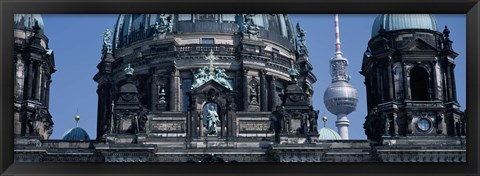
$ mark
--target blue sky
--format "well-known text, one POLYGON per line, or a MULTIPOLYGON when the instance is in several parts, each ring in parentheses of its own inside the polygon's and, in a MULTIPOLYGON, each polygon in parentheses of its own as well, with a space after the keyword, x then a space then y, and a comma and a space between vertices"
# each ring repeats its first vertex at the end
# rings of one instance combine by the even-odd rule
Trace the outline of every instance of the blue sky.
MULTIPOLYGON (((75 127, 74 115, 78 112, 81 118, 79 126, 85 129, 93 140, 96 136, 97 100, 96 88, 97 84, 93 80, 93 76, 98 71, 96 67, 100 60, 101 56, 102 37, 105 30, 115 25, 118 15, 92 14, 85 15, 69 14, 42 14, 45 25, 45 33, 49 39, 49 47, 54 50, 56 71, 52 76, 50 99, 50 109, 55 125, 51 139, 60 139, 64 132, 71 128, 75 127)), ((364 119, 367 114, 364 82, 364 77, 359 74, 364 51, 371 36, 371 28, 376 15, 370 14, 340 14, 339 17, 342 52, 349 61, 348 71, 351 76, 351 84, 358 90, 359 98, 357 109, 349 115, 350 125, 349 129, 350 139, 366 139, 363 127, 364 119)), ((327 111, 323 103, 323 94, 331 80, 329 73, 329 59, 333 56, 335 48, 334 16, 330 14, 296 14, 291 16, 294 23, 299 22, 301 26, 307 33, 307 46, 309 50, 310 61, 314 67, 313 71, 318 80, 314 85, 314 108, 319 110, 328 117, 327 126, 336 130, 335 123, 336 117, 327 111)), ((451 32, 450 37, 453 42, 453 48, 459 55, 456 59, 455 75, 456 79, 458 100, 464 110, 466 106, 466 30, 465 14, 436 14, 440 31, 447 25, 451 32)), ((323 127, 323 122, 319 119, 319 126, 323 127)))

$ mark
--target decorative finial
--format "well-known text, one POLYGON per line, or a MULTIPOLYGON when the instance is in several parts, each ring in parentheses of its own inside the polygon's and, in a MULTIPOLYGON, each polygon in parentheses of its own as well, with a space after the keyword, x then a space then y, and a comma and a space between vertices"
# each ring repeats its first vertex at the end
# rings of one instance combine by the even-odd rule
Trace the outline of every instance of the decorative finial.
POLYGON ((128 67, 124 69, 124 73, 125 71, 126 75, 131 75, 129 76, 133 75, 134 69, 130 66, 132 65, 128 64, 128 67))
POLYGON ((324 123, 324 127, 326 127, 327 117, 324 115, 322 118, 322 119, 324 123))
POLYGON ((80 120, 80 116, 78 114, 78 112, 76 116, 75 115, 76 127, 78 127, 78 121, 80 120))

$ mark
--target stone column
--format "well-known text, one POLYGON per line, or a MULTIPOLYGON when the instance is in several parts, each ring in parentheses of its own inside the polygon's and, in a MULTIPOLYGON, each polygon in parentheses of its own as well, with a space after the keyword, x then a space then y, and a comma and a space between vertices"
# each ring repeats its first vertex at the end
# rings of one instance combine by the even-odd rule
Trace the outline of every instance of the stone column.
MULTIPOLYGON (((39 65, 37 65, 37 69, 35 75, 36 73, 35 82, 35 100, 41 101, 40 100, 41 85, 42 79, 42 73, 41 66, 39 65)), ((38 64, 40 64, 39 62, 38 64)))
POLYGON ((378 95, 380 96, 380 102, 383 103, 385 102, 387 97, 385 97, 383 91, 385 91, 384 86, 384 81, 388 81, 389 80, 385 80, 384 75, 385 77, 383 65, 379 65, 379 68, 376 69, 376 72, 378 76, 378 90, 380 90, 378 95))
POLYGON ((52 82, 51 78, 50 77, 49 75, 48 78, 46 85, 47 83, 46 87, 45 100, 45 105, 48 109, 49 105, 49 100, 50 90, 50 86, 52 82))
POLYGON ((452 78, 451 73, 452 75, 451 69, 452 71, 451 66, 451 64, 449 63, 448 62, 446 70, 447 74, 447 90, 448 96, 447 94, 448 100, 446 101, 452 101, 453 99, 453 91, 452 78))
POLYGON ((180 111, 181 105, 182 107, 181 100, 181 85, 180 72, 177 68, 175 71, 175 87, 176 91, 174 91, 175 101, 175 111, 180 111))
POLYGON ((176 100, 177 98, 175 92, 179 91, 175 88, 177 88, 176 78, 176 74, 177 70, 174 65, 173 67, 169 70, 170 72, 170 81, 169 102, 170 107, 169 110, 171 111, 175 111, 176 109, 176 100))
POLYGON ((434 65, 434 72, 433 70, 435 81, 435 85, 434 83, 435 89, 434 87, 435 93, 435 100, 443 100, 443 80, 441 74, 441 70, 438 62, 437 61, 434 65))
POLYGON ((243 102, 243 111, 248 111, 249 92, 248 91, 248 68, 245 68, 244 66, 243 71, 243 98, 242 96, 243 102))
POLYGON ((223 114, 222 112, 221 117, 219 117, 221 121, 221 131, 220 129, 221 134, 220 134, 222 138, 226 138, 227 134, 226 136, 226 131, 225 131, 227 124, 226 119, 227 119, 226 115, 227 117, 227 111, 223 110, 222 109, 223 114))
POLYGON ((266 80, 266 75, 267 71, 266 70, 262 70, 260 73, 260 103, 261 111, 268 111, 268 107, 267 94, 267 84, 268 84, 266 80))
POLYGON ((32 98, 33 90, 33 76, 34 76, 33 72, 34 60, 30 58, 29 60, 28 69, 28 75, 27 73, 28 79, 28 83, 26 87, 27 93, 27 99, 31 99, 32 98))
POLYGON ((198 118, 197 117, 199 126, 198 132, 200 134, 197 136, 202 137, 206 136, 205 135, 204 130, 204 118, 207 118, 203 116, 203 112, 201 109, 199 114, 197 110, 198 118))
POLYGON ((389 93, 389 99, 390 101, 394 101, 394 91, 393 86, 394 88, 393 80, 393 76, 392 65, 387 65, 388 69, 388 74, 387 72, 388 77, 389 93))
POLYGON ((157 107, 157 105, 159 102, 159 98, 158 98, 160 90, 160 84, 158 79, 158 75, 154 74, 156 73, 150 73, 154 75, 150 78, 152 79, 150 88, 152 93, 151 97, 150 98, 150 103, 152 106, 151 110, 155 109, 159 109, 157 107))
POLYGON ((454 101, 457 102, 456 87, 455 78, 454 67, 455 69, 455 64, 452 63, 450 66, 451 78, 452 86, 451 84, 452 88, 451 86, 452 92, 452 96, 454 101))
POLYGON ((403 70, 403 80, 404 92, 405 100, 411 100, 410 86, 409 83, 409 77, 408 75, 410 71, 406 69, 408 68, 407 67, 406 64, 402 62, 403 70))
POLYGON ((98 97, 97 100, 97 139, 100 139, 101 137, 106 131, 104 131, 105 129, 105 125, 106 121, 105 116, 106 118, 105 112, 104 97, 100 96, 104 93, 102 91, 103 87, 102 85, 98 85, 97 88, 96 92, 98 97))
POLYGON ((271 100, 269 105, 270 105, 269 109, 270 111, 274 111, 276 108, 276 97, 277 99, 275 80, 276 82, 276 77, 272 75, 271 77, 270 84, 270 98, 271 96, 270 100, 271 100))
POLYGON ((48 79, 46 69, 45 67, 42 67, 42 76, 43 78, 41 83, 42 87, 41 95, 40 98, 41 96, 41 101, 44 106, 45 106, 46 102, 46 97, 47 85, 48 79))

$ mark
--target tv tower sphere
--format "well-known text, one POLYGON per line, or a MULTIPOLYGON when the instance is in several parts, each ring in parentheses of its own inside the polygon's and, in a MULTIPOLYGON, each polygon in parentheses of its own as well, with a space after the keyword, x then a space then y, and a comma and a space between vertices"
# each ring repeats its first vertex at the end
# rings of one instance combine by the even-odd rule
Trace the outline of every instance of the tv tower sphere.
POLYGON ((324 94, 324 103, 329 112, 336 115, 342 114, 347 115, 354 111, 356 107, 358 100, 357 91, 352 85, 345 81, 338 81, 333 83, 326 89, 326 90, 324 94))

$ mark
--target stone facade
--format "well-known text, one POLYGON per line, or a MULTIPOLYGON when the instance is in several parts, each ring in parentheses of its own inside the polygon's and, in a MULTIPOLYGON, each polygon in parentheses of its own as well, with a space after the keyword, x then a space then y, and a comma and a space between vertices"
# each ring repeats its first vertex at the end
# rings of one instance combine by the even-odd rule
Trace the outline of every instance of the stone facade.
MULTIPOLYGON (((99 71, 93 78, 98 84, 98 106, 97 139, 90 141, 45 140, 37 136, 19 135, 15 143, 15 162, 22 162, 433 162, 466 162, 465 140, 461 129, 451 125, 463 115, 455 107, 454 93, 443 97, 451 97, 447 103, 427 102, 417 103, 404 100, 398 110, 386 110, 389 104, 376 102, 368 98, 369 108, 378 110, 368 114, 366 125, 369 140, 318 140, 317 123, 318 113, 312 106, 313 85, 316 81, 305 44, 305 33, 299 31, 296 39, 289 16, 280 14, 246 14, 242 15, 226 14, 140 14, 136 15, 120 15, 113 36, 106 31, 101 61, 97 67, 99 71), (401 131, 397 136, 397 126, 406 128, 392 121, 391 130, 386 133, 384 122, 371 119, 410 117, 408 113, 426 113, 428 118, 442 117, 442 131, 432 131, 438 136, 416 135, 418 131, 401 131), (374 117, 374 112, 380 116, 374 117)), ((392 86, 368 92, 370 97, 386 91, 393 95, 392 86)), ((376 64, 375 59, 370 59, 364 68, 364 75, 374 75, 368 68, 376 64)), ((444 58, 454 56, 453 51, 443 50, 444 58)), ((411 48, 428 46, 418 40, 411 48)), ((455 92, 454 87, 443 87, 445 91, 455 92)), ((30 80, 32 76, 27 75, 16 80, 30 80)), ((440 94, 432 92, 430 96, 439 98, 440 94)), ((441 68, 451 60, 446 59, 441 68)), ((378 52, 380 57, 389 55, 378 52)), ((17 64, 18 69, 22 68, 22 64, 17 64)), ((48 93, 46 99, 48 109, 48 93)))
POLYGON ((14 136, 21 138, 33 138, 48 139, 52 132, 53 128, 53 124, 52 118, 48 110, 51 79, 51 74, 55 73, 55 68, 53 50, 48 48, 48 39, 43 33, 41 18, 35 15, 19 14, 15 16, 15 27, 14 32, 15 36, 14 51, 15 74, 14 93, 14 136), (32 23, 30 24, 26 23, 27 19, 32 23))

